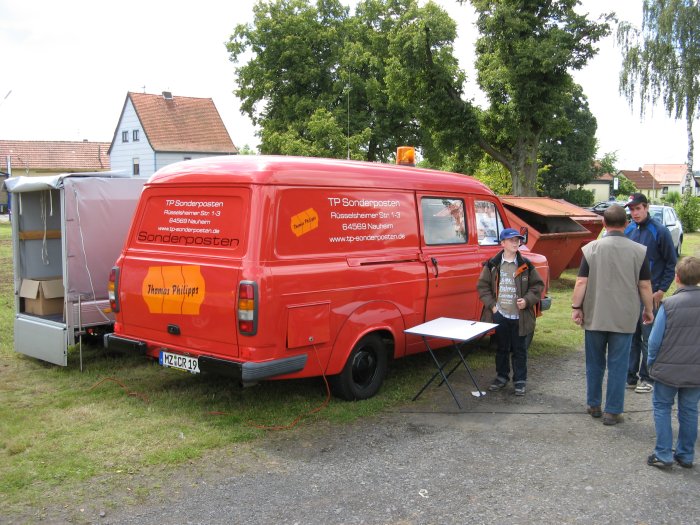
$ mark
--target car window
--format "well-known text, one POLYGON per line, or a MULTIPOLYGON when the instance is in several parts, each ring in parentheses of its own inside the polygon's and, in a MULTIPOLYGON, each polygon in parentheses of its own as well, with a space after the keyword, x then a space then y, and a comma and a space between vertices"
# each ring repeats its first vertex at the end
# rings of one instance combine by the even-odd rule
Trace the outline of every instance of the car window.
POLYGON ((503 224, 499 213, 494 203, 487 201, 475 201, 475 205, 477 229, 478 243, 481 245, 495 245, 499 244, 498 236, 503 228, 503 224))
POLYGON ((422 198, 421 200, 425 242, 427 245, 467 243, 464 208, 464 203, 461 199, 439 198, 422 198))

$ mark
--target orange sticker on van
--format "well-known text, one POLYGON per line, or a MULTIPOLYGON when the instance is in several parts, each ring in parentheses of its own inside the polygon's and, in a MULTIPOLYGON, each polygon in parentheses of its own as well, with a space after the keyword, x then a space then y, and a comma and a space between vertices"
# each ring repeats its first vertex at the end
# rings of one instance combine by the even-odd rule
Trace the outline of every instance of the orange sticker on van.
POLYGON ((291 219, 291 228, 293 233, 298 237, 311 231, 318 228, 319 220, 318 213, 312 208, 308 208, 307 210, 295 215, 291 219))
POLYGON ((147 305, 150 313, 193 315, 198 315, 205 295, 205 282, 198 265, 185 265, 181 266, 150 266, 142 284, 142 296, 147 305))

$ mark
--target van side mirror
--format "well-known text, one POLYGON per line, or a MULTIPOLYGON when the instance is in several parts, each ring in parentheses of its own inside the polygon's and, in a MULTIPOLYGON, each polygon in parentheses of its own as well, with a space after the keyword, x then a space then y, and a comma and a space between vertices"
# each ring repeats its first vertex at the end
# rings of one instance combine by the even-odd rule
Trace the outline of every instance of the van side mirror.
POLYGON ((522 244, 527 244, 528 240, 528 228, 524 226, 522 228, 521 226, 519 233, 524 237, 524 241, 523 239, 522 244))

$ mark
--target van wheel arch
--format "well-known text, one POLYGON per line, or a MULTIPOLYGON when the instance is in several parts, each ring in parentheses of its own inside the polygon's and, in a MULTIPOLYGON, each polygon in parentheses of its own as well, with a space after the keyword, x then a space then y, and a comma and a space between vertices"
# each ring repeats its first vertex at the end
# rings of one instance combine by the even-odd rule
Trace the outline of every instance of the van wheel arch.
POLYGON ((334 395, 344 400, 361 400, 373 397, 381 387, 386 376, 391 349, 393 345, 393 340, 380 332, 373 332, 363 336, 354 346, 340 374, 329 377, 329 384, 334 395))

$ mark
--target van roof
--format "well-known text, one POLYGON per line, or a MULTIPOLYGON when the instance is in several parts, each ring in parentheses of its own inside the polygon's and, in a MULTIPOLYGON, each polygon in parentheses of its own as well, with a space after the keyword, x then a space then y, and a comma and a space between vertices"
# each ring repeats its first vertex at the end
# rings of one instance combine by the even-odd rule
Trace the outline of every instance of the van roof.
POLYGON ((397 165, 335 159, 277 156, 235 155, 202 158, 168 165, 157 171, 148 181, 147 186, 165 184, 189 185, 254 184, 267 185, 274 184, 310 186, 318 186, 382 188, 386 189, 401 188, 422 191, 466 191, 479 194, 494 195, 484 183, 466 175, 397 165))

